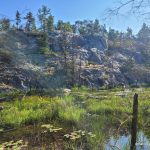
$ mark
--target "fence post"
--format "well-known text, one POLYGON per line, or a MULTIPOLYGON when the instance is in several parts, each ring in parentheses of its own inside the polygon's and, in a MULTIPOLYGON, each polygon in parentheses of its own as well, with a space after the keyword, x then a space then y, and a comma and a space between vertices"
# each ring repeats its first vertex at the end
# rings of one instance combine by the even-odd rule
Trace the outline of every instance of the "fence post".
POLYGON ((133 103, 133 114, 132 118, 131 133, 131 143, 130 150, 135 150, 136 148, 136 139, 137 131, 138 117, 138 94, 136 93, 134 94, 133 103))

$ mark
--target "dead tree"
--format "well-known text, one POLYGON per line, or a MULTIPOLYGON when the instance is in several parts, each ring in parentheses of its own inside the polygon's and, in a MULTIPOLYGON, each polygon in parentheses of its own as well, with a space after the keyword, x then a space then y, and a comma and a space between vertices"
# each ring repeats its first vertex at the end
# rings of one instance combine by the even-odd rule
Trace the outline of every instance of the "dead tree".
POLYGON ((133 101, 133 115, 132 119, 131 132, 131 143, 130 150, 135 150, 136 148, 136 141, 137 131, 138 117, 138 94, 135 93, 133 101))

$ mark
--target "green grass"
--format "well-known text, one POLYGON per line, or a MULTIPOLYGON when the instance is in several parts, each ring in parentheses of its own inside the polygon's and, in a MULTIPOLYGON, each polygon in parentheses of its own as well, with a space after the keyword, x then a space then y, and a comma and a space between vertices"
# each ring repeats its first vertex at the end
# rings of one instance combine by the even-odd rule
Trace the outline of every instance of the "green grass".
POLYGON ((81 86, 81 90, 76 88, 72 89, 72 94, 67 96, 61 97, 54 97, 52 98, 48 97, 32 96, 28 96, 20 100, 16 100, 9 102, 4 102, 0 104, 6 108, 0 112, 0 127, 4 128, 5 127, 12 127, 24 125, 29 124, 33 124, 37 122, 42 122, 52 120, 56 120, 67 122, 76 123, 81 122, 85 114, 89 113, 92 114, 104 114, 106 115, 113 114, 131 115, 132 113, 133 96, 135 92, 139 92, 139 110, 140 114, 145 116, 150 114, 150 95, 149 93, 150 89, 146 89, 142 92, 136 89, 132 92, 128 93, 124 99, 117 95, 120 89, 110 90, 103 90, 95 91, 81 86))
POLYGON ((132 113, 132 109, 131 105, 127 99, 120 99, 119 97, 115 97, 116 96, 112 97, 108 97, 108 98, 104 100, 99 100, 101 101, 94 99, 90 99, 86 105, 87 105, 87 110, 92 113, 99 113, 97 114, 104 113, 108 114, 111 113, 127 113, 131 114, 132 113))
MULTIPOLYGON (((97 148, 104 149, 105 145, 104 144, 111 136, 115 136, 119 135, 119 127, 123 133, 124 129, 130 130, 132 113, 133 97, 134 93, 139 93, 139 100, 138 129, 144 131, 145 135, 149 135, 149 127, 150 121, 149 117, 150 113, 150 89, 145 89, 142 91, 138 89, 131 89, 124 98, 118 95, 121 92, 125 93, 123 90, 118 88, 111 90, 91 90, 85 87, 80 88, 73 88, 71 94, 66 96, 60 97, 61 96, 55 97, 41 96, 27 96, 20 100, 15 99, 14 101, 0 103, 0 104, 6 108, 0 112, 0 129, 4 130, 8 127, 15 127, 24 126, 28 124, 49 123, 55 124, 59 124, 59 127, 63 128, 63 132, 82 130, 93 133, 97 137, 91 138, 87 136, 80 140, 74 141, 69 144, 69 141, 65 141, 66 146, 70 148, 79 148, 78 145, 82 145, 87 144, 87 147, 95 149, 100 145, 102 146, 97 148)), ((127 147, 130 145, 125 145, 125 149, 127 147)))
POLYGON ((56 110, 52 109, 53 103, 51 100, 51 99, 37 97, 35 96, 31 97, 27 97, 21 101, 17 100, 14 101, 10 103, 11 102, 3 103, 3 104, 5 108, 1 113, 1 119, 0 121, 2 126, 18 126, 24 124, 37 122, 35 121, 42 121, 48 117, 49 118, 53 117, 55 111, 56 110))
POLYGON ((67 106, 66 109, 61 109, 60 107, 59 115, 61 119, 62 117, 65 121, 72 122, 79 122, 81 118, 82 115, 85 114, 86 111, 83 109, 73 106, 67 106))
POLYGON ((63 98, 66 100, 61 101, 61 102, 58 108, 59 117, 65 121, 68 122, 72 123, 79 122, 81 118, 85 113, 86 111, 84 109, 80 108, 79 107, 75 105, 74 100, 75 99, 71 96, 67 96, 63 98))
POLYGON ((17 100, 10 102, 5 102, 1 104, 6 108, 4 110, 0 112, 0 126, 3 127, 13 127, 28 124, 32 124, 38 122, 50 120, 54 119, 65 120, 70 121, 75 123, 78 122, 82 114, 83 116, 84 112, 86 112, 81 109, 76 107, 73 102, 73 98, 68 96, 67 97, 59 98, 60 97, 53 98, 43 97, 33 96, 29 96, 31 97, 26 97, 22 100, 17 100))

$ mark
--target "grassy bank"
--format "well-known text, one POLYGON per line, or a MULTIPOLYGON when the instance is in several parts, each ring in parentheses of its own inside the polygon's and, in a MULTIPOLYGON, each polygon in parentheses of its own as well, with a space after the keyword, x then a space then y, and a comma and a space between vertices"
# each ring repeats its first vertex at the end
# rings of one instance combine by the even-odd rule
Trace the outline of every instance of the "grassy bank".
POLYGON ((37 122, 47 121, 54 120, 63 120, 67 122, 77 123, 85 112, 86 111, 82 109, 75 106, 73 100, 74 100, 72 96, 68 96, 61 98, 57 97, 53 98, 44 97, 34 96, 29 96, 31 97, 26 97, 21 100, 17 100, 17 99, 11 102, 5 102, 0 104, 4 106, 4 111, 3 109, 0 113, 0 126, 3 127, 14 127, 29 124, 33 124, 37 122))
POLYGON ((112 114, 132 115, 132 97, 135 92, 139 93, 139 112, 144 116, 150 114, 150 96, 149 89, 144 89, 143 91, 137 90, 139 89, 128 91, 120 91, 119 89, 115 90, 100 90, 98 91, 85 88, 80 89, 74 88, 71 94, 67 96, 61 97, 56 97, 50 98, 51 97, 30 96, 25 96, 22 100, 18 99, 13 100, 15 101, 1 103, 2 106, 4 106, 4 110, 0 111, 0 124, 1 128, 10 127, 14 127, 29 124, 33 124, 39 122, 50 121, 54 120, 57 121, 61 121, 69 123, 79 123, 83 117, 87 114, 96 114, 98 115, 103 114, 107 115, 112 114))
POLYGON ((30 149, 37 145, 40 147, 45 147, 42 149, 49 149, 45 146, 51 146, 49 141, 54 142, 53 147, 58 141, 62 141, 61 142, 62 149, 80 149, 81 147, 84 149, 105 149, 106 145, 111 137, 116 142, 120 135, 130 135, 132 113, 133 97, 134 93, 139 93, 139 99, 138 130, 142 130, 144 134, 148 137, 149 135, 149 127, 150 121, 149 117, 150 113, 150 89, 132 89, 123 91, 122 89, 102 90, 92 90, 84 87, 80 88, 73 88, 71 93, 69 95, 52 97, 48 96, 27 96, 22 99, 14 99, 13 101, 0 103, 0 106, 4 106, 4 110, 0 111, 0 132, 2 132, 3 136, 0 140, 7 141, 11 141, 12 139, 16 142, 24 137, 24 141, 28 141, 30 149), (50 130, 56 130, 61 128, 62 130, 58 132, 45 132, 45 130, 41 129, 41 125, 49 125, 55 127, 50 130), (6 128, 16 128, 16 130, 9 132, 4 132, 10 130, 6 128), (30 136, 26 137, 27 132, 30 136), (32 144, 36 141, 36 145, 32 144), (32 136, 33 142, 31 139, 32 136))

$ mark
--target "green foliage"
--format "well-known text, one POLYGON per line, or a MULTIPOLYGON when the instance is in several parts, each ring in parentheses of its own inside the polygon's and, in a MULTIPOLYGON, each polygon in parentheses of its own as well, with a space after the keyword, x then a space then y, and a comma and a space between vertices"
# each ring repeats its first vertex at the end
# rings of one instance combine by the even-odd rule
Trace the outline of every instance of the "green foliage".
POLYGON ((48 34, 44 32, 38 39, 38 43, 41 48, 40 52, 44 54, 48 54, 50 50, 48 42, 48 34))
POLYGON ((76 123, 80 121, 82 115, 83 116, 85 114, 85 110, 81 108, 77 108, 79 107, 75 106, 73 100, 74 102, 74 98, 71 96, 66 96, 64 99, 64 101, 62 101, 59 107, 59 112, 58 110, 59 114, 59 117, 66 121, 67 122, 72 123, 76 123), (66 109, 61 109, 64 108, 66 109))
POLYGON ((54 29, 54 16, 50 15, 49 15, 47 19, 47 30, 48 32, 52 32, 54 29))
POLYGON ((108 37, 108 44, 109 50, 116 49, 126 49, 135 50, 135 47, 137 43, 136 42, 134 38, 135 38, 132 33, 132 29, 130 28, 128 28, 126 33, 120 32, 116 30, 109 28, 108 37))
POLYGON ((145 24, 147 23, 143 23, 142 27, 138 33, 137 35, 140 40, 143 40, 141 39, 145 40, 150 38, 150 28, 145 24))
POLYGON ((16 23, 17 29, 18 29, 21 22, 21 15, 19 11, 17 10, 16 14, 16 18, 14 19, 16 19, 16 23))
MULTIPOLYGON (((109 90, 91 90, 85 87, 81 89, 75 87, 70 95, 61 98, 59 97, 51 98, 34 96, 26 97, 21 101, 16 100, 12 102, 5 102, 1 104, 6 108, 0 112, 0 125, 4 127, 9 127, 13 122, 13 126, 17 126, 24 125, 25 121, 28 123, 34 123, 34 129, 30 131, 33 137, 33 130, 35 131, 36 127, 35 125, 36 121, 42 121, 42 125, 40 124, 41 132, 38 128, 38 143, 41 138, 46 140, 55 137, 63 140, 64 149, 70 148, 79 149, 82 145, 82 148, 87 149, 104 149, 107 143, 106 141, 112 137, 114 141, 118 139, 120 134, 122 139, 122 133, 124 133, 124 129, 126 130, 130 129, 130 125, 132 116, 132 112, 133 98, 134 93, 139 93, 139 121, 138 125, 139 129, 144 128, 143 131, 147 133, 149 125, 149 121, 148 117, 150 113, 150 100, 149 88, 141 90, 142 89, 130 89, 129 91, 125 91, 120 88, 109 90), (50 123, 59 123, 58 127, 50 123), (62 123, 63 128, 60 127, 60 123, 62 123), (22 122, 16 123, 22 119, 22 122), (25 111, 27 114, 22 115, 25 111), (144 127, 146 123, 148 126, 144 127), (120 95, 126 95, 123 97, 120 95), (47 124, 43 124, 44 121, 47 124)), ((15 142, 13 140, 12 144, 7 144, 12 146, 15 142)), ((43 142, 42 145, 46 145, 43 142)), ((27 133, 25 131, 25 136, 27 133)), ((5 130, 2 131, 5 133, 5 130)), ((11 133, 7 135, 11 135, 11 133)))
POLYGON ((126 34, 127 38, 131 38, 133 33, 131 32, 133 32, 131 28, 128 27, 127 29, 127 33, 126 34))
POLYGON ((111 40, 114 40, 118 38, 119 36, 119 31, 115 30, 111 28, 109 28, 108 38, 111 40))
POLYGON ((65 109, 61 109, 61 108, 60 106, 59 113, 60 118, 61 118, 66 121, 70 123, 75 123, 80 121, 82 115, 84 115, 86 111, 83 109, 79 108, 76 106, 74 106, 70 105, 70 106, 65 104, 61 105, 66 108, 65 109))
POLYGON ((96 35, 100 36, 105 35, 106 31, 106 30, 105 26, 100 25, 99 20, 97 19, 95 19, 95 21, 90 20, 78 21, 75 22, 75 27, 74 25, 75 29, 74 29, 78 34, 78 32, 82 35, 96 35))
POLYGON ((44 120, 48 117, 49 119, 53 117, 54 113, 55 110, 51 107, 53 107, 53 103, 51 103, 51 100, 46 99, 48 98, 42 98, 34 96, 35 97, 28 97, 21 102, 22 101, 17 100, 13 102, 4 104, 10 109, 8 109, 4 110, 1 115, 1 119, 0 121, 2 126, 18 126, 22 124, 31 123, 35 122, 39 120, 40 121, 44 120))
POLYGON ((98 101, 93 99, 89 100, 89 103, 87 103, 88 108, 87 106, 87 108, 89 112, 98 113, 102 113, 106 114, 113 113, 111 114, 118 113, 130 113, 130 114, 132 113, 132 109, 125 106, 128 106, 129 104, 128 102, 124 103, 126 102, 123 103, 119 98, 115 97, 111 97, 111 100, 107 99, 103 101, 98 102, 98 101))
POLYGON ((60 19, 57 23, 57 30, 60 30, 64 32, 73 32, 72 25, 71 26, 70 22, 66 22, 66 23, 61 20, 60 19))
POLYGON ((43 47, 42 49, 41 47, 41 52, 46 55, 49 54, 50 50, 48 47, 43 47))
POLYGON ((9 51, 8 50, 2 49, 0 47, 0 59, 1 61, 9 64, 11 62, 13 54, 9 51))
POLYGON ((47 47, 48 45, 48 34, 47 33, 43 33, 42 35, 38 40, 40 46, 43 47, 47 47))
POLYGON ((133 58, 129 58, 126 62, 126 64, 125 62, 121 68, 121 71, 124 73, 131 71, 133 69, 135 62, 133 58))
POLYGON ((62 30, 63 28, 63 21, 62 20, 58 20, 57 25, 57 30, 62 30))
POLYGON ((35 31, 36 30, 35 19, 33 16, 32 12, 28 12, 25 18, 24 16, 24 19, 26 19, 26 28, 25 26, 26 31, 35 31))
POLYGON ((76 106, 74 106, 73 97, 67 96, 63 98, 52 98, 44 97, 32 96, 30 97, 25 97, 22 101, 18 100, 17 100, 10 102, 3 103, 4 107, 6 107, 7 108, 0 112, 1 119, 0 120, 0 126, 4 127, 9 126, 13 127, 27 124, 31 124, 37 122, 54 119, 55 118, 56 119, 65 120, 69 122, 77 123, 83 114, 84 114, 85 110, 81 109, 76 106))
POLYGON ((41 24, 41 27, 42 31, 46 32, 47 31, 51 31, 53 27, 54 19, 54 18, 51 14, 51 10, 46 6, 43 5, 42 8, 41 7, 38 11, 38 17, 41 24))
POLYGON ((0 20, 0 30, 2 30, 6 31, 10 29, 10 20, 6 18, 4 18, 0 20))

